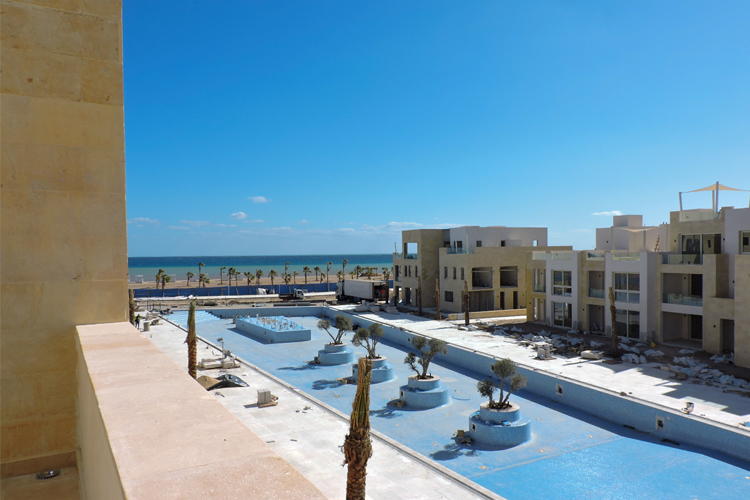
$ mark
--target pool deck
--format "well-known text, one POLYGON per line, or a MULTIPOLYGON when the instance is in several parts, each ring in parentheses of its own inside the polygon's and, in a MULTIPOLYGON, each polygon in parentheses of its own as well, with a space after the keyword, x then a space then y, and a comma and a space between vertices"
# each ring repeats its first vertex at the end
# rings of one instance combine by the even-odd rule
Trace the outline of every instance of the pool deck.
MULTIPOLYGON (((329 498, 345 498, 347 468, 342 466, 344 457, 340 450, 348 430, 348 415, 310 397, 266 372, 243 365, 226 372, 239 376, 250 386, 212 391, 213 395, 286 461, 306 477, 329 498), (265 408, 257 408, 257 389, 268 388, 279 400, 279 405, 265 408)), ((454 499, 458 500, 484 498, 503 500, 503 498, 402 446, 378 432, 373 430, 373 455, 368 464, 367 497, 374 500, 423 499, 454 499)), ((184 331, 169 323, 164 322, 151 328, 145 335, 183 369, 187 370, 187 361, 184 331)), ((199 346, 198 358, 211 357, 219 352, 202 342, 199 346)), ((218 375, 216 370, 199 370, 199 374, 218 375)))
MULTIPOLYGON (((564 357, 548 360, 536 360, 536 352, 509 338, 480 331, 458 330, 464 321, 435 321, 404 314, 368 313, 356 313, 353 306, 335 306, 330 308, 345 311, 369 320, 408 330, 423 335, 441 339, 451 344, 499 357, 508 357, 519 363, 535 369, 577 380, 599 388, 619 393, 623 392, 631 397, 680 411, 688 400, 695 403, 694 415, 750 432, 748 428, 738 426, 742 422, 750 422, 750 397, 724 392, 722 388, 693 383, 689 380, 679 381, 669 377, 669 372, 659 369, 660 363, 649 363, 637 365, 627 363, 607 364, 600 361, 564 357)), ((471 320, 475 323, 483 320, 471 320)))

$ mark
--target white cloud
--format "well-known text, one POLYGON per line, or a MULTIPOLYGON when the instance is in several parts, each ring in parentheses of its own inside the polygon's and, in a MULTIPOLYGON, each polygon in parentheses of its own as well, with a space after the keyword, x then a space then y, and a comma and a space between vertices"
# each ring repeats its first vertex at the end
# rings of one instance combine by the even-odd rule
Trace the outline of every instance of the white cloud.
POLYGON ((185 224, 194 227, 199 227, 211 225, 209 221, 189 220, 182 220, 181 219, 180 224, 185 224))
POLYGON ((183 226, 169 226, 168 229, 177 230, 188 230, 192 229, 191 227, 183 226))
POLYGON ((305 219, 303 219, 298 221, 298 224, 305 224, 309 223, 309 221, 305 219))
POLYGON ((240 212, 233 213, 229 216, 232 218, 236 220, 242 220, 246 219, 247 216, 246 213, 240 211, 240 212))
POLYGON ((415 222, 388 222, 383 228, 390 229, 398 229, 413 228, 420 227, 423 225, 415 222))
POLYGON ((247 223, 262 223, 265 221, 263 220, 258 219, 256 220, 245 220, 242 222, 247 223))
POLYGON ((128 224, 132 224, 141 225, 146 224, 159 225, 160 221, 156 219, 153 219, 144 217, 140 217, 138 218, 134 218, 127 221, 128 224))
POLYGON ((257 203, 265 203, 269 201, 266 197, 262 196, 254 196, 247 198, 250 199, 252 202, 257 203))
POLYGON ((354 230, 353 228, 349 228, 343 227, 345 228, 339 228, 338 231, 343 232, 354 232, 354 230))
POLYGON ((594 213, 591 215, 598 216, 618 216, 622 215, 622 212, 618 210, 613 210, 615 211, 607 211, 594 213))
POLYGON ((221 223, 219 224, 215 224, 211 225, 214 227, 227 228, 238 227, 234 224, 225 224, 221 223))

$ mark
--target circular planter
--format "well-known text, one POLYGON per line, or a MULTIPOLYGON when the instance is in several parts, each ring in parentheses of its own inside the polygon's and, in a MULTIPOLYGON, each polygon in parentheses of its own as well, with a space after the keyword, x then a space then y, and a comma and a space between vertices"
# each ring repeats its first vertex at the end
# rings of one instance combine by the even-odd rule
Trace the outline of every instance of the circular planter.
POLYGON ((447 388, 442 385, 438 376, 433 376, 427 379, 418 380, 417 375, 411 375, 408 380, 407 385, 400 387, 400 397, 408 407, 423 409, 433 408, 447 404, 450 400, 447 388))
MULTIPOLYGON (((387 362, 387 357, 380 357, 372 360, 373 364, 371 376, 371 384, 393 380, 395 377, 395 372, 393 366, 387 362)), ((358 378, 358 363, 353 363, 352 368, 352 376, 356 381, 358 378)))
POLYGON ((329 366, 350 363, 354 360, 354 353, 346 343, 338 344, 329 343, 324 345, 324 349, 318 352, 318 360, 321 365, 327 365, 329 366))
POLYGON ((503 410, 489 409, 486 402, 480 406, 480 410, 472 414, 469 419, 469 435, 475 441, 487 445, 503 448, 513 447, 531 439, 530 421, 521 415, 520 408, 517 404, 511 403, 511 407, 503 410))

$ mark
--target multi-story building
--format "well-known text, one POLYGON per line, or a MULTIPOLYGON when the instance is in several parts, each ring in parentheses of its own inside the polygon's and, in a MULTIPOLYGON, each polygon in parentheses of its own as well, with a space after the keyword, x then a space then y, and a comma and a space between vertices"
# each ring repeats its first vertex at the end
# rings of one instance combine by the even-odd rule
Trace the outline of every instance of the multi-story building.
POLYGON ((527 280, 530 286, 527 313, 528 320, 595 333, 611 334, 610 288, 614 297, 616 327, 619 335, 634 338, 644 342, 662 342, 719 353, 735 352, 735 364, 750 367, 750 208, 738 209, 727 207, 719 209, 677 210, 670 214, 670 223, 657 226, 643 226, 641 215, 615 216, 612 227, 596 229, 596 250, 563 252, 535 251, 527 259, 527 280))
POLYGON ((528 254, 535 250, 570 250, 572 247, 547 247, 547 228, 527 228, 463 226, 444 230, 411 230, 402 232, 402 253, 394 253, 395 296, 397 301, 416 306, 418 302, 417 290, 422 289, 422 307, 435 308, 439 299, 441 312, 463 313, 462 295, 465 286, 469 295, 469 311, 474 312, 525 308, 527 297, 526 275, 525 268, 528 254), (439 285, 440 297, 436 297, 439 285))

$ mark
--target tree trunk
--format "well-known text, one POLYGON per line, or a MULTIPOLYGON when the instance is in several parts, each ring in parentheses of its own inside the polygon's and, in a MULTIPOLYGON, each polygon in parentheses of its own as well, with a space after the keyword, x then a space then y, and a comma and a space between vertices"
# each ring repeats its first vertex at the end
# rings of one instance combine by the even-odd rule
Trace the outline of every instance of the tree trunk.
POLYGON ((436 304, 436 318, 437 320, 441 320, 440 306, 440 293, 439 282, 439 278, 436 278, 436 292, 435 296, 436 304))
POLYGON ((618 336, 616 322, 616 313, 615 298, 612 287, 609 287, 609 296, 612 328, 611 326, 612 334, 612 355, 615 357, 620 357, 618 342, 618 336))
POLYGON ((135 325, 135 311, 136 307, 134 299, 134 291, 133 289, 129 289, 128 293, 129 297, 129 320, 131 324, 135 325))
POLYGON ((353 403, 353 408, 350 419, 350 432, 346 435, 343 449, 345 456, 345 463, 348 467, 346 500, 366 500, 366 471, 367 463, 372 454, 372 449, 370 437, 369 407, 370 399, 370 381, 373 361, 363 357, 358 361, 358 380, 357 391, 353 403))
POLYGON ((421 274, 418 278, 417 299, 418 316, 422 316, 422 283, 421 274))
POLYGON ((188 334, 185 342, 188 344, 188 371, 191 377, 195 379, 197 378, 197 338, 195 322, 195 305, 193 301, 190 304, 188 319, 188 334))
POLYGON ((463 298, 464 316, 465 326, 469 326, 470 322, 470 301, 468 289, 468 285, 466 281, 464 281, 464 290, 462 300, 463 298))

